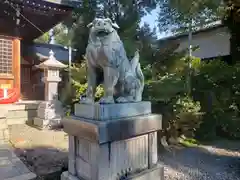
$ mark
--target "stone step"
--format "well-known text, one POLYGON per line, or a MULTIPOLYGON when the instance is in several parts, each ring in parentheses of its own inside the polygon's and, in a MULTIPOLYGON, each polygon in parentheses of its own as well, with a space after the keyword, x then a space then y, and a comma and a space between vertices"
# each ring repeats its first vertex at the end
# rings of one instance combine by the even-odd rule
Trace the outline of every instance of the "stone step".
POLYGON ((25 118, 36 117, 37 115, 37 110, 11 110, 13 111, 9 111, 7 115, 7 119, 21 118, 25 118))
POLYGON ((33 116, 32 118, 22 117, 24 118, 7 118, 7 124, 9 125, 24 124, 28 122, 33 120, 33 116))
POLYGON ((0 107, 2 109, 7 109, 9 111, 16 110, 14 111, 19 110, 33 110, 37 109, 40 102, 41 101, 38 101, 34 102, 36 101, 31 102, 25 101, 27 102, 20 102, 13 104, 3 104, 5 105, 1 104, 0 107))
POLYGON ((7 121, 8 126, 9 125, 20 124, 24 124, 28 122, 32 122, 33 120, 37 115, 37 110, 15 110, 13 111, 9 111, 6 117, 7 121))
POLYGON ((7 124, 7 125, 20 124, 25 124, 26 122, 33 121, 34 117, 38 116, 37 115, 37 109, 40 102, 41 101, 24 101, 20 102, 13 104, 0 105, 0 109, 4 109, 8 111, 6 114, 7 124))

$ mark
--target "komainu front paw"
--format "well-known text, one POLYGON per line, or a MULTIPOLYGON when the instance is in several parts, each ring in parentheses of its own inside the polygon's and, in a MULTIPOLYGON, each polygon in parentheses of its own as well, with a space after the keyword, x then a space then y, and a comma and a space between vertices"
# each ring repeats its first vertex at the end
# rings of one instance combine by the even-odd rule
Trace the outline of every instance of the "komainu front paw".
POLYGON ((110 97, 102 97, 99 102, 101 104, 111 104, 115 103, 114 100, 114 98, 109 96, 110 97))
POLYGON ((132 96, 128 96, 126 97, 120 97, 116 99, 116 102, 119 103, 126 103, 135 102, 133 97, 132 96))
POLYGON ((119 103, 125 103, 129 101, 124 97, 120 97, 116 99, 116 102, 119 103))
POLYGON ((85 104, 93 104, 94 102, 95 101, 91 98, 84 97, 80 99, 80 103, 85 104))

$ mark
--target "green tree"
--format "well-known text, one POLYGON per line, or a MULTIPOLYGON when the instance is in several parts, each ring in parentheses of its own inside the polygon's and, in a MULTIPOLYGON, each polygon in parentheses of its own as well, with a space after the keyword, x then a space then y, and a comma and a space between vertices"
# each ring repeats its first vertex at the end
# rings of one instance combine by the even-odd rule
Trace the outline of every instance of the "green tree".
POLYGON ((72 39, 72 46, 78 50, 77 52, 80 59, 81 60, 83 55, 85 54, 85 49, 87 45, 88 40, 88 36, 89 30, 87 27, 87 26, 94 18, 96 14, 98 7, 99 1, 83 0, 81 6, 75 9, 72 15, 72 19, 68 20, 67 25, 67 26, 70 30, 69 32, 72 39))
POLYGON ((144 23, 144 25, 139 29, 138 36, 138 42, 141 52, 141 61, 144 66, 148 64, 150 64, 154 63, 156 59, 155 55, 157 50, 157 39, 156 28, 155 28, 152 30, 149 25, 150 24, 144 23))
POLYGON ((54 35, 55 43, 58 44, 65 46, 68 46, 69 45, 69 41, 71 37, 69 35, 67 31, 68 29, 66 25, 62 23, 54 27, 54 35))
MULTIPOLYGON (((53 28, 53 34, 55 41, 55 43, 63 45, 68 45, 69 37, 69 35, 65 33, 66 29, 67 29, 66 25, 65 25, 61 23, 59 24, 53 28)), ((39 37, 40 38, 35 39, 35 42, 44 43, 50 43, 51 37, 50 38, 50 34, 51 33, 47 32, 46 33, 39 37)))
POLYGON ((192 28, 200 27, 215 21, 220 18, 219 16, 221 11, 220 0, 204 0, 200 1, 190 0, 160 0, 159 5, 159 15, 158 19, 159 27, 160 31, 188 31, 190 26, 192 26, 192 28))
POLYGON ((48 32, 44 34, 38 38, 34 40, 34 42, 43 43, 49 43, 50 37, 48 32))
MULTIPOLYGON (((89 0, 83 0, 79 5, 79 7, 74 10, 71 17, 62 24, 69 29, 69 34, 67 37, 72 41, 72 46, 78 50, 78 56, 81 60, 85 53, 85 49, 87 45, 89 29, 88 30, 87 25, 97 16, 104 16, 110 18, 117 23, 121 27, 118 31, 120 36, 123 41, 126 50, 128 55, 132 56, 137 48, 141 48, 139 46, 138 34, 140 30, 139 24, 142 17, 156 7, 157 1, 151 1, 135 0, 131 1, 121 0, 97 0, 93 1, 89 0)), ((62 30, 56 37, 56 41, 61 44, 66 44, 65 35, 62 30)))

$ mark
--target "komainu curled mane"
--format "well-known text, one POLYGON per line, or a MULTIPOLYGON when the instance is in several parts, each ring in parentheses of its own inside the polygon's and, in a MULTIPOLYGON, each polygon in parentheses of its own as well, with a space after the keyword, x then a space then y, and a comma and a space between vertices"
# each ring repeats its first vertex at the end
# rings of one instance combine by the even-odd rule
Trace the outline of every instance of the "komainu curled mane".
POLYGON ((123 44, 116 30, 119 28, 117 24, 112 22, 109 18, 96 18, 93 22, 88 25, 90 29, 88 45, 86 51, 86 55, 88 71, 88 86, 85 98, 80 102, 85 103, 94 103, 94 96, 97 84, 97 78, 100 74, 99 73, 101 70, 103 73, 103 78, 104 96, 100 99, 100 103, 115 103, 115 100, 117 103, 130 102, 137 102, 142 100, 142 94, 144 86, 144 77, 140 66, 139 59, 139 53, 140 52, 136 51, 134 58, 130 61, 127 57, 123 44))

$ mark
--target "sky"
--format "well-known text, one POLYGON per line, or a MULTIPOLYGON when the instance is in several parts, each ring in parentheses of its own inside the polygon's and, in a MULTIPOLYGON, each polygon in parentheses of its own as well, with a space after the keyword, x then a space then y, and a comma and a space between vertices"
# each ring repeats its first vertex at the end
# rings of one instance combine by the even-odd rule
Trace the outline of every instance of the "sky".
MULTIPOLYGON (((152 29, 155 27, 158 29, 157 27, 157 23, 158 13, 157 13, 159 10, 159 8, 157 8, 150 13, 152 14, 149 14, 142 18, 141 23, 142 26, 144 23, 145 22, 149 24, 152 29)), ((159 39, 163 38, 170 35, 171 34, 161 33, 157 32, 157 35, 159 39)))

